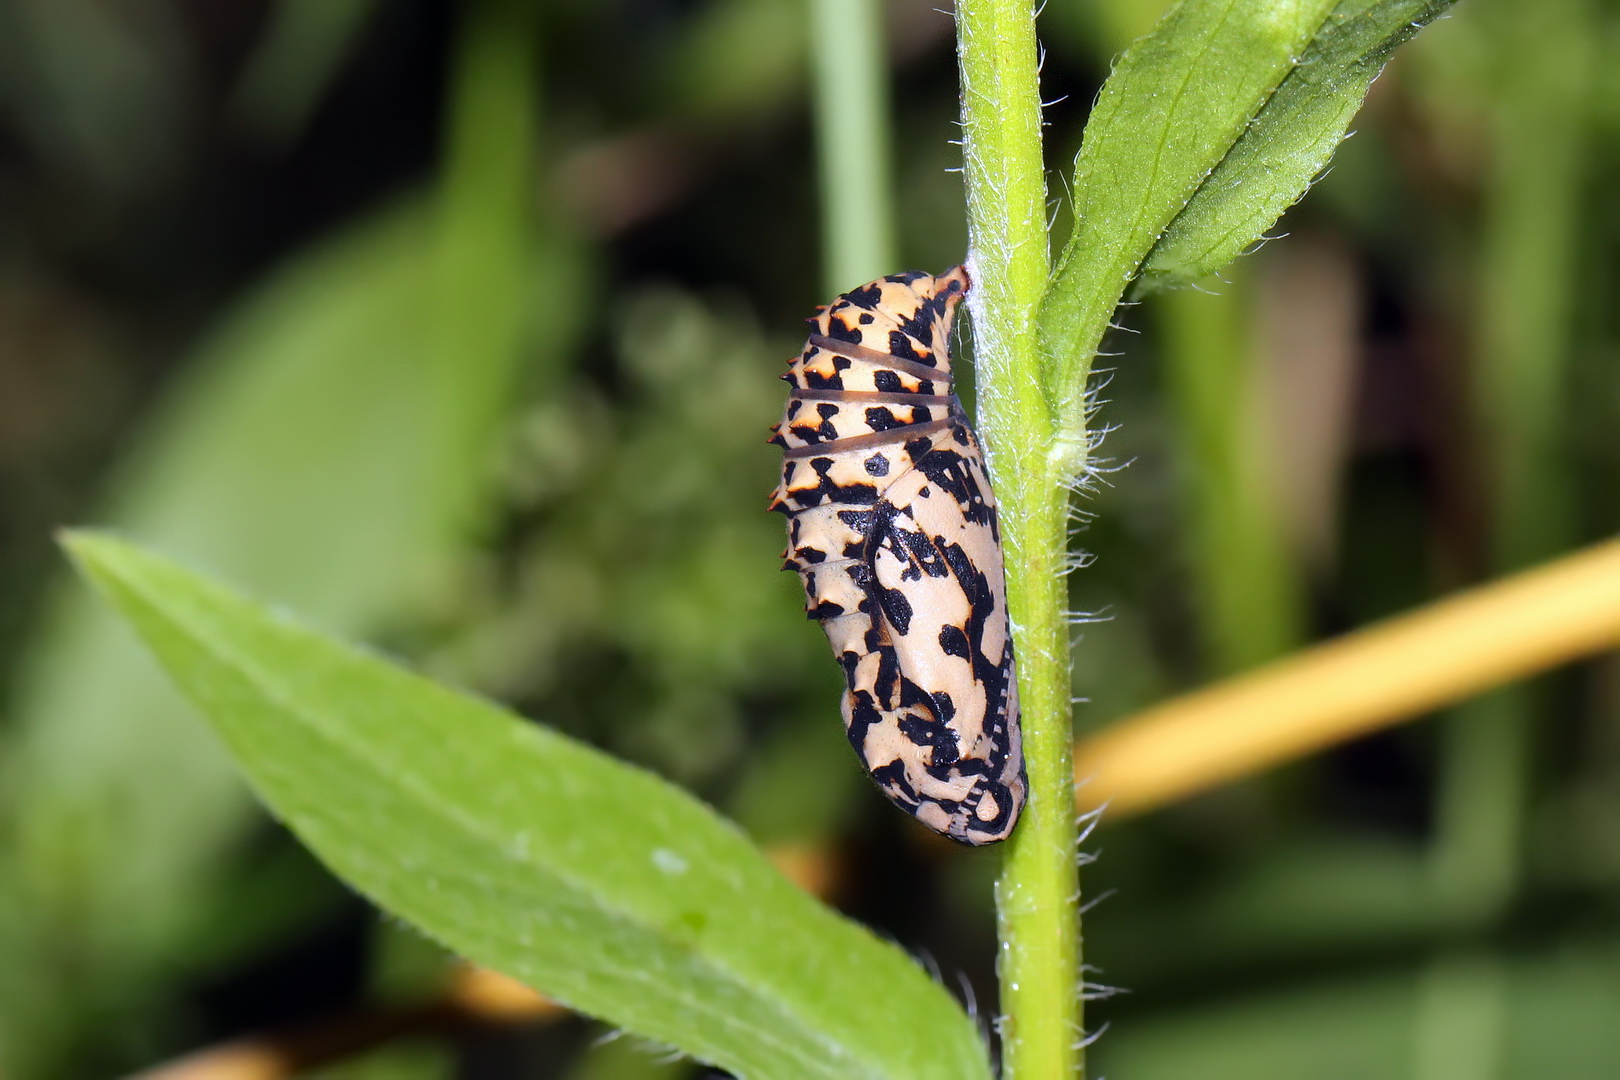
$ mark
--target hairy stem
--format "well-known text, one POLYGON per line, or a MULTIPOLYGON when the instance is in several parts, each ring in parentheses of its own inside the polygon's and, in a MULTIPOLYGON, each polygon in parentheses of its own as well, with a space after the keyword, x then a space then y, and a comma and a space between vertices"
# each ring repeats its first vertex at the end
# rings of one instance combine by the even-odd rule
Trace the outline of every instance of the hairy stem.
POLYGON ((1012 1080, 1043 1080, 1082 1076, 1079 921, 1064 569, 1067 541, 1066 457, 1057 444, 1057 428, 1041 387, 1044 362, 1035 326, 1050 269, 1033 5, 1027 0, 960 0, 957 10, 973 290, 968 301, 974 326, 979 418, 1001 507, 1001 527, 1007 559, 1008 602, 1017 644, 1024 744, 1031 789, 1023 820, 1009 841, 997 890, 1004 1076, 1012 1080))

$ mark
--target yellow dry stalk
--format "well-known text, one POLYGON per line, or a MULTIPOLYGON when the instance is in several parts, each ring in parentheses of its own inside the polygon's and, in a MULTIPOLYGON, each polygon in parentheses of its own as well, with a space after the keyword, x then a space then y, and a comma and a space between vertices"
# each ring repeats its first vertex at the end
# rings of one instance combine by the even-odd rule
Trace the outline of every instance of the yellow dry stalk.
POLYGON ((1612 540, 1541 566, 1455 595, 1244 674, 1145 710, 1076 745, 1077 804, 1083 812, 1106 804, 1109 820, 1146 811, 1426 713, 1564 663, 1620 646, 1620 540, 1612 540))

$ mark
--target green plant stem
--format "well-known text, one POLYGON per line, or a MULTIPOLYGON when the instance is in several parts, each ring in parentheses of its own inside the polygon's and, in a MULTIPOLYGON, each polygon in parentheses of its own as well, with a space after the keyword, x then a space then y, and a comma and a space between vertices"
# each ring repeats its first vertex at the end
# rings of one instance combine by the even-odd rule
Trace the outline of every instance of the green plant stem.
POLYGON ((1077 447, 1058 453, 1056 426, 1041 387, 1043 361, 1035 324, 1050 267, 1033 6, 1026 0, 963 0, 957 6, 972 286, 968 302, 973 318, 980 427, 986 441, 1000 505, 1010 613, 1017 639, 1024 747, 1031 789, 1022 822, 1008 842, 997 890, 1003 1075, 1011 1080, 1038 1080, 1082 1076, 1079 897, 1072 773, 1066 606, 1067 495, 1063 463, 1077 447))
MULTIPOLYGON (((1500 574, 1546 558, 1569 541, 1572 517, 1565 427, 1573 350, 1570 310, 1576 285, 1592 64, 1592 6, 1584 0, 1556 0, 1528 7, 1499 0, 1480 9, 1495 43, 1496 141, 1488 184, 1480 278, 1475 403, 1491 506, 1489 570, 1500 574)), ((1531 767, 1537 744, 1535 723, 1545 708, 1543 688, 1520 684, 1467 703, 1442 724, 1432 871, 1437 902, 1471 938, 1485 934, 1499 921, 1520 887, 1532 794, 1531 767)), ((1475 941, 1437 956, 1425 979, 1417 1036, 1416 1080, 1483 1080, 1505 1070, 1501 1020, 1508 1012, 1499 957, 1475 941)))
POLYGON ((460 7, 447 112, 443 174, 438 192, 440 285, 434 314, 440 389, 446 400, 462 399, 462 428, 451 433, 458 453, 440 453, 423 482, 439 484, 445 499, 473 502, 466 480, 468 455, 487 453, 489 437, 508 406, 516 363, 469 365, 468 355, 515 356, 521 347, 525 302, 538 244, 536 217, 538 106, 538 7, 524 0, 476 0, 460 7))
MULTIPOLYGON (((1492 18, 1499 69, 1503 72, 1481 263, 1476 408, 1492 508, 1489 566, 1494 574, 1516 570, 1556 553, 1572 534, 1565 425, 1573 347, 1569 307, 1576 288, 1590 68, 1590 5, 1584 0, 1552 0, 1532 8, 1498 2, 1480 12, 1492 18)), ((1521 686, 1472 702, 1445 724, 1439 800, 1436 880, 1448 909, 1476 930, 1488 927, 1512 899, 1521 871, 1537 693, 1521 686)))
POLYGON ((810 7, 813 88, 822 206, 823 262, 827 295, 831 296, 896 270, 889 97, 888 93, 880 0, 812 0, 810 7))
POLYGON ((1568 489, 1568 405, 1574 349, 1571 311, 1579 277, 1578 254, 1586 221, 1582 195, 1591 93, 1593 7, 1585 0, 1550 0, 1530 7, 1498 1, 1480 13, 1494 16, 1497 68, 1503 72, 1485 211, 1477 342, 1476 405, 1491 490, 1493 571, 1516 570, 1554 554, 1570 542, 1573 495, 1568 489))
POLYGON ((1300 590, 1277 502, 1261 366, 1257 361, 1256 308, 1249 264, 1240 262, 1228 268, 1219 295, 1195 289, 1172 290, 1155 300, 1156 328, 1160 334, 1164 392, 1171 419, 1181 490, 1183 530, 1206 672, 1227 676, 1287 653, 1300 640, 1300 590))

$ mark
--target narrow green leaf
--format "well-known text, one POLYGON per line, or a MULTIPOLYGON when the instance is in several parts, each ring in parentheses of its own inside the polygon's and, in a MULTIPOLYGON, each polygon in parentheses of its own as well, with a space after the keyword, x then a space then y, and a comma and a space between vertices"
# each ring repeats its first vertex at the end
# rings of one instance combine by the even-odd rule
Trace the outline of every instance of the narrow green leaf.
POLYGON ((265 27, 246 61, 229 105, 234 117, 252 132, 282 147, 301 132, 333 82, 363 29, 380 4, 378 0, 281 0, 268 8, 265 27))
POLYGON ((471 959, 504 971, 574 1007, 752 1078, 987 1077, 990 1071, 975 1026, 952 999, 901 952, 797 890, 731 825, 681 790, 592 749, 281 619, 190 572, 112 538, 78 533, 65 542, 83 570, 124 614, 172 677, 217 728, 262 798, 332 868, 382 905, 471 959))
POLYGON ((1395 48, 1448 8, 1454 0, 1345 0, 1336 7, 1298 61, 1228 153, 1157 242, 1143 268, 1144 286, 1159 286, 1188 282, 1216 271, 1262 238, 1263 233, 1302 195, 1333 154, 1372 83, 1395 48))
POLYGON ((1055 366, 1047 386, 1068 426, 1076 427, 1092 357, 1124 290, 1163 239, 1151 270, 1159 279, 1178 279, 1213 270, 1247 246, 1303 191, 1331 152, 1388 51, 1447 5, 1443 0, 1184 0, 1122 56, 1094 108, 1074 170, 1075 226, 1046 295, 1041 318, 1042 345, 1055 366))

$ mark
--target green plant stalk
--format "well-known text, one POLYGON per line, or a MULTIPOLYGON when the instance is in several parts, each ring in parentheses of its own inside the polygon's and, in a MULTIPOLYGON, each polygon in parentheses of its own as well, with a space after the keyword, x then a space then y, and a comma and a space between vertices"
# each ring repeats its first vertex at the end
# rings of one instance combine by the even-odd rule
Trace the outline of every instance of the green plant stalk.
POLYGON ((879 0, 812 0, 810 7, 813 95, 822 209, 822 249, 826 291, 829 297, 896 270, 890 116, 881 10, 879 0))
POLYGON ((1001 508, 1009 609, 1017 642, 1024 748, 1031 789, 1022 822, 1008 842, 997 890, 1003 1075, 1011 1080, 1046 1080, 1083 1075, 1077 827, 1073 799, 1065 576, 1067 509, 1066 467, 1085 443, 1058 448, 1057 429, 1040 384, 1044 362, 1035 323, 1050 270, 1034 12, 1029 0, 961 0, 957 7, 972 288, 968 301, 973 320, 979 415, 1001 508))
POLYGON ((1230 265, 1218 296, 1194 289, 1173 290, 1156 299, 1156 327, 1161 337, 1165 395, 1173 423, 1190 569, 1206 671, 1215 676, 1233 674, 1284 654, 1300 642, 1300 603, 1298 584, 1268 468, 1267 428, 1255 339, 1252 276, 1248 263, 1230 265))
MULTIPOLYGON (((1557 0, 1531 9, 1500 3, 1480 11, 1495 17, 1496 56, 1504 76, 1487 206, 1479 307, 1477 408, 1492 502, 1490 569, 1500 574, 1548 557, 1568 542, 1571 516, 1563 440, 1573 346, 1569 326, 1579 238, 1591 16, 1586 0, 1557 0)), ((1486 928, 1510 900, 1519 876, 1529 795, 1527 766, 1537 701, 1528 688, 1515 688, 1469 703, 1445 724, 1439 800, 1435 880, 1449 909, 1476 928, 1486 928)))
MULTIPOLYGON (((1563 435, 1573 349, 1570 330, 1583 202, 1581 193, 1590 91, 1592 11, 1586 0, 1553 0, 1531 7, 1497 2, 1479 11, 1490 23, 1495 63, 1502 80, 1496 100, 1496 142, 1488 187, 1478 310, 1476 414, 1492 506, 1489 569, 1500 574, 1548 557, 1569 541, 1572 501, 1563 435)), ((1443 722, 1432 871, 1437 902, 1472 934, 1484 934, 1500 918, 1519 886, 1532 796, 1530 770, 1536 747, 1534 723, 1544 698, 1538 687, 1522 684, 1467 703, 1443 722)), ((1500 1023, 1507 1010, 1498 957, 1478 946, 1440 955, 1428 973, 1419 1021, 1416 1080, 1471 1080, 1498 1075, 1504 1067, 1500 1023), (1472 974, 1466 981, 1451 973, 1460 968, 1472 974)))
POLYGON ((1586 212, 1582 197, 1591 90, 1593 11, 1587 0, 1549 0, 1531 7, 1499 3, 1480 12, 1496 14, 1497 64, 1505 74, 1495 128, 1495 148, 1487 191, 1478 324, 1477 406, 1492 491, 1492 563, 1495 571, 1515 570, 1548 557, 1569 544, 1572 494, 1568 489, 1567 422, 1573 351, 1571 310, 1578 283, 1577 259, 1586 212))
MULTIPOLYGON (((530 286, 539 240, 536 219, 538 107, 538 7, 523 0, 479 0, 461 6, 445 125, 445 163, 437 198, 440 285, 435 312, 436 358, 442 395, 465 402, 463 428, 453 434, 464 453, 487 453, 489 438, 509 404, 513 364, 470 366, 463 361, 470 354, 513 355, 522 347, 524 290, 530 286)), ((450 457, 423 481, 441 485, 448 500, 467 488, 465 458, 450 457)))

